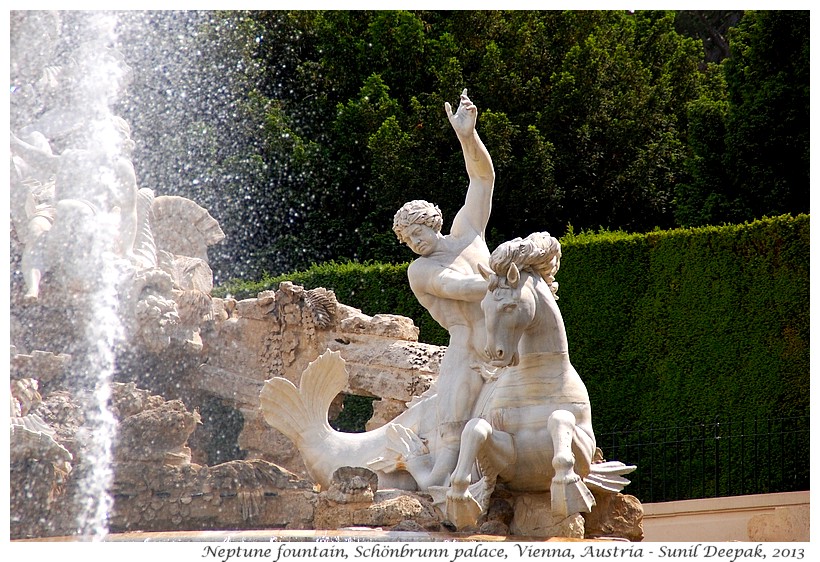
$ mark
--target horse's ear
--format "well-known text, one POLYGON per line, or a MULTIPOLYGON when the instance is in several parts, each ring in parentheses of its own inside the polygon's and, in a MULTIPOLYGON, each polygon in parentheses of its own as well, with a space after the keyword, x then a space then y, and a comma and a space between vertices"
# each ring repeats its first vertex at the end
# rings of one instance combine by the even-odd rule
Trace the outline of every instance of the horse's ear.
POLYGON ((478 268, 479 272, 485 280, 489 282, 492 275, 493 275, 493 271, 488 267, 483 264, 484 263, 478 262, 478 268))
POLYGON ((507 274, 507 278, 510 288, 516 289, 520 280, 520 273, 518 268, 515 263, 512 263, 509 268, 507 274))

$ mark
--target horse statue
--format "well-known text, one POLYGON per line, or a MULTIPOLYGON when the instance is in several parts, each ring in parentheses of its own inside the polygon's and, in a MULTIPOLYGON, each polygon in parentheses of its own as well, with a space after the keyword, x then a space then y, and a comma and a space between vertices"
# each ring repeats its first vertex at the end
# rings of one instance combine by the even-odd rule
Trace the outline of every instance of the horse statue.
POLYGON ((488 267, 480 266, 482 274, 488 282, 488 291, 482 302, 486 322, 487 340, 486 352, 492 366, 497 369, 484 386, 462 435, 459 457, 447 491, 446 510, 448 519, 459 528, 474 524, 488 506, 490 496, 498 482, 514 492, 550 492, 552 513, 559 518, 591 510, 596 501, 587 484, 615 494, 630 482, 622 477, 636 468, 619 462, 593 463, 596 442, 592 427, 590 402, 586 387, 570 362, 565 327, 558 307, 554 277, 560 265, 561 250, 558 240, 545 233, 535 233, 524 239, 516 239, 502 244, 492 253, 488 267), (482 478, 471 486, 471 478, 476 462, 482 478))

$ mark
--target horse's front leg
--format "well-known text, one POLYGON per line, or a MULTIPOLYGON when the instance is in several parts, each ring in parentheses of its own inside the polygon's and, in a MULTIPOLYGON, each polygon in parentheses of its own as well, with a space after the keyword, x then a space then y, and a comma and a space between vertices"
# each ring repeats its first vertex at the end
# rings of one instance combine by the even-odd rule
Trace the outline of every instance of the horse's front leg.
POLYGON ((469 493, 467 488, 471 482, 472 467, 476 461, 480 450, 493 433, 491 425, 485 419, 475 418, 467 422, 462 432, 458 458, 456 466, 450 478, 450 489, 447 496, 455 499, 466 498, 469 493))
POLYGON ((479 455, 486 456, 484 449, 492 439, 494 431, 490 423, 483 419, 475 418, 467 422, 461 436, 461 443, 456 467, 450 478, 450 487, 447 492, 446 513, 448 520, 459 528, 475 524, 483 511, 482 505, 474 498, 469 489, 473 467, 479 455))
MULTIPOLYGON (((550 486, 551 500, 551 505, 553 513, 560 516, 566 517, 574 513, 585 512, 590 512, 595 503, 594 497, 575 470, 576 459, 573 450, 573 440, 580 440, 586 441, 590 440, 586 433, 577 428, 575 416, 571 412, 564 410, 557 410, 550 415, 547 424, 548 430, 553 442, 554 452, 552 463, 555 473, 550 486)), ((583 442, 583 448, 587 449, 588 443, 583 442)))

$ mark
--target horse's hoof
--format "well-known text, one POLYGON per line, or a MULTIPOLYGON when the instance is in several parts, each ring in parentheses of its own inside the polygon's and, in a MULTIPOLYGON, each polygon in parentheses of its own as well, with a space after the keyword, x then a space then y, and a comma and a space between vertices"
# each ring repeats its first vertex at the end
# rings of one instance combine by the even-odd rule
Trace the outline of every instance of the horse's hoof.
POLYGON ((447 497, 445 513, 447 520, 454 524, 458 530, 466 527, 476 525, 479 518, 482 514, 482 509, 478 502, 468 493, 464 496, 456 496, 448 494, 447 497))
POLYGON ((553 480, 550 487, 551 501, 551 505, 553 513, 559 516, 566 517, 574 513, 591 512, 592 508, 596 503, 594 497, 591 492, 581 479, 577 477, 566 479, 562 482, 553 480))

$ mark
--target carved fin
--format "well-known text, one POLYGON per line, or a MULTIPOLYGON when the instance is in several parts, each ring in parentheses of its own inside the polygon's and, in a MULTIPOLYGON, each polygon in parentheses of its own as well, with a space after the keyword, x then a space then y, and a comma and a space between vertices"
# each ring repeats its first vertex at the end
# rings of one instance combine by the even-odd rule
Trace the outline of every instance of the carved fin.
POLYGON ((331 430, 327 420, 327 413, 332 400, 347 386, 348 376, 344 362, 339 352, 328 350, 307 366, 302 375, 299 389, 287 379, 275 377, 266 381, 260 393, 260 409, 267 423, 280 431, 293 441, 298 444, 302 436, 309 431, 319 429, 331 430))
POLYGON ((489 478, 485 475, 476 482, 471 484, 468 488, 470 494, 475 500, 481 508, 482 514, 487 512, 489 508, 491 497, 496 487, 496 478, 489 478))
POLYGON ((590 473, 584 478, 584 482, 588 485, 609 493, 620 493, 631 481, 622 476, 633 472, 637 467, 633 465, 627 465, 619 461, 611 461, 600 463, 594 463, 590 465, 590 473))

